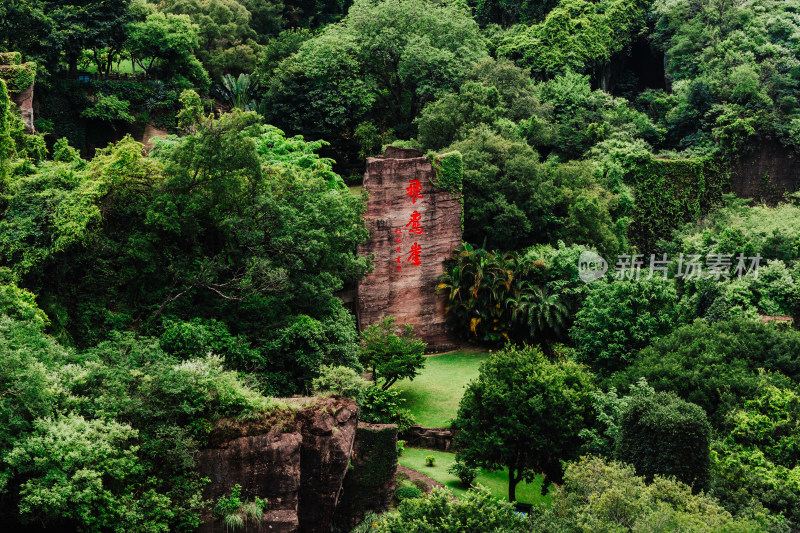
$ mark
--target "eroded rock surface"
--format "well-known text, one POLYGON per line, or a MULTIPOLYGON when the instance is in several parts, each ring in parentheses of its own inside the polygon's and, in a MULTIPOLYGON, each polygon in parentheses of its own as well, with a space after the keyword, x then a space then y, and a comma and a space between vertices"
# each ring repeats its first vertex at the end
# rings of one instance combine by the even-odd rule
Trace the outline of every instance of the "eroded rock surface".
POLYGON ((25 126, 25 133, 31 134, 35 132, 33 110, 34 84, 32 84, 27 88, 18 93, 11 95, 11 99, 18 107, 20 111, 22 120, 25 126))
MULTIPOLYGON (((218 421, 211 435, 212 447, 200 451, 197 457, 199 473, 211 480, 204 490, 204 499, 216 501, 219 497, 229 495, 232 487, 238 483, 242 488, 242 498, 251 501, 256 497, 269 499, 269 507, 260 524, 252 524, 246 531, 266 531, 282 533, 304 533, 329 532, 335 508, 353 449, 358 418, 358 408, 354 400, 335 398, 317 400, 301 399, 291 401, 311 403, 294 414, 274 419, 244 423, 226 420, 218 421)), ((199 532, 214 533, 226 531, 224 525, 207 512, 199 532)))
POLYGON ((443 264, 461 242, 461 203, 455 194, 434 185, 435 176, 430 161, 418 151, 389 147, 383 157, 368 158, 363 188, 370 194, 365 219, 371 238, 358 250, 362 255, 374 254, 375 270, 359 283, 357 301, 358 321, 361 329, 379 322, 387 315, 395 316, 398 323, 412 324, 416 333, 429 343, 429 349, 436 350, 444 349, 454 344, 445 326, 444 297, 436 297, 435 290, 438 276, 444 271, 443 264), (421 199, 408 196, 408 188, 415 179, 421 184, 421 199), (419 266, 409 261, 412 247, 416 243, 419 247, 419 266), (414 226, 411 222, 415 212, 419 215, 420 234, 411 233, 414 226))

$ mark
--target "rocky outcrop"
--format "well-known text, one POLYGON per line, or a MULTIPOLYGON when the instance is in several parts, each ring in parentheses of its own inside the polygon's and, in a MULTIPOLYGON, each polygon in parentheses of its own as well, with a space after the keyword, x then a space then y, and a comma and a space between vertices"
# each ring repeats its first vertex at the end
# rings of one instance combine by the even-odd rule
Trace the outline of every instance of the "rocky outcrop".
POLYGON ((30 86, 18 93, 11 95, 11 99, 18 107, 20 111, 22 120, 25 126, 25 133, 30 134, 36 133, 35 132, 33 110, 34 84, 31 84, 30 86))
POLYGON ((370 232, 370 239, 358 249, 362 255, 374 254, 374 271, 358 284, 357 313, 360 328, 375 324, 390 315, 396 317, 398 323, 412 324, 416 333, 429 343, 429 350, 442 350, 454 344, 445 325, 444 298, 436 296, 435 291, 438 276, 444 271, 443 264, 461 242, 462 209, 460 194, 435 186, 436 177, 431 162, 418 151, 389 147, 382 157, 368 158, 363 187, 369 195, 366 213, 366 225, 370 232), (407 191, 417 180, 420 186, 420 195, 414 199, 407 191), (418 264, 414 264, 412 252, 415 244, 419 247, 418 264), (416 233, 410 231, 415 229, 414 218, 417 222, 416 233))
POLYGON ((447 451, 451 449, 453 439, 456 433, 453 429, 445 427, 424 427, 416 425, 408 429, 402 436, 406 441, 409 446, 443 450, 447 451))
POLYGON ((350 467, 345 478, 339 503, 334 516, 335 524, 340 531, 349 531, 362 521, 367 511, 381 512, 389 508, 394 495, 398 465, 397 451, 397 441, 398 427, 393 424, 375 424, 359 423, 356 436, 356 440, 350 467))
POLYGON ((780 199, 784 192, 794 192, 800 189, 800 170, 796 153, 774 141, 766 141, 757 145, 738 157, 731 167, 731 190, 740 197, 755 198, 772 203, 780 199))
POLYGON ((35 133, 33 114, 33 94, 36 66, 33 62, 22 63, 22 55, 18 52, 0 52, 0 77, 6 84, 9 95, 20 111, 26 133, 30 134, 35 133))
MULTIPOLYGON (((297 404, 296 409, 274 415, 267 419, 244 423, 236 420, 221 420, 216 423, 210 437, 211 447, 200 451, 196 458, 200 475, 211 479, 204 491, 204 499, 215 501, 222 496, 229 495, 232 487, 238 483, 242 488, 242 498, 251 501, 256 497, 269 499, 269 507, 260 524, 253 524, 250 530, 283 533, 308 533, 329 532, 342 485, 353 449, 358 418, 358 407, 353 400, 329 398, 316 400, 302 399, 288 400, 297 404)), ((207 511, 199 533, 223 533, 225 527, 207 511)))

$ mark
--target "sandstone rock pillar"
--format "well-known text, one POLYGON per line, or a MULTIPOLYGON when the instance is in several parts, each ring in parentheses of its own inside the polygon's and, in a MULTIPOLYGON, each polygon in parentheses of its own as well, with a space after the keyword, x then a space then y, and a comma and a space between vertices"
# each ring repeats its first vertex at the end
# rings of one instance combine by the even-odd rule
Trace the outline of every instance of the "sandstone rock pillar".
POLYGON ((374 254, 375 270, 358 284, 357 312, 360 329, 377 323, 389 315, 396 317, 398 323, 408 323, 429 345, 429 351, 448 349, 453 343, 445 324, 444 297, 436 297, 435 290, 438 276, 444 271, 443 264, 462 241, 462 208, 459 191, 438 187, 434 182, 441 183, 429 159, 417 151, 389 147, 383 156, 368 159, 362 188, 370 194, 365 216, 371 239, 360 247, 360 254, 374 254), (419 193, 416 197, 410 194, 418 182, 419 193))

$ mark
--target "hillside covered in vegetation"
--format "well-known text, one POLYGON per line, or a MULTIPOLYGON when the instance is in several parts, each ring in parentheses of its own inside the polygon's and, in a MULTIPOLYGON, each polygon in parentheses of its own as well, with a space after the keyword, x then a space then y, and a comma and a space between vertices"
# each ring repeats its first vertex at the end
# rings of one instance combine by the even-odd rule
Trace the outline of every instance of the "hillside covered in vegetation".
POLYGON ((191 532, 211 513, 228 528, 245 527, 270 505, 253 494, 206 501, 195 459, 219 419, 277 418, 288 409, 281 397, 334 394, 358 400, 361 421, 397 424, 404 433, 420 414, 457 429, 451 465, 430 466, 431 475, 460 478, 458 497, 400 482, 394 509, 366 519, 356 531, 395 532, 800 531, 800 172, 800 0, 10 0, 0 3, 0 521, 4 531, 191 532), (365 222, 367 193, 358 194, 366 160, 390 145, 435 154, 459 154, 463 225, 463 237, 432 291, 445 300, 450 333, 480 355, 474 365, 461 356, 439 361, 410 388, 426 364, 425 343, 392 318, 358 332, 352 309, 339 297, 375 268, 358 250, 369 237, 365 222), (523 485, 547 491, 522 518, 511 506, 523 485), (496 473, 503 473, 504 490, 469 486, 496 473))

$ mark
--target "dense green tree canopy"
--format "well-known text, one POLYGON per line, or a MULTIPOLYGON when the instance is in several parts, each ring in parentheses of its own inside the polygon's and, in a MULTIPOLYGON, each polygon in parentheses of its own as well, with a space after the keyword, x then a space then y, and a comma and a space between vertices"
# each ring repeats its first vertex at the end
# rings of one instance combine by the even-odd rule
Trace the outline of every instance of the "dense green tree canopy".
POLYGON ((477 25, 463 8, 450 3, 436 4, 424 0, 374 1, 356 1, 341 23, 329 26, 319 35, 305 42, 296 53, 281 64, 270 81, 266 97, 269 104, 268 119, 293 131, 315 132, 332 140, 343 132, 352 131, 367 112, 379 118, 388 125, 407 131, 425 103, 458 86, 472 64, 486 57, 484 42, 477 25))

